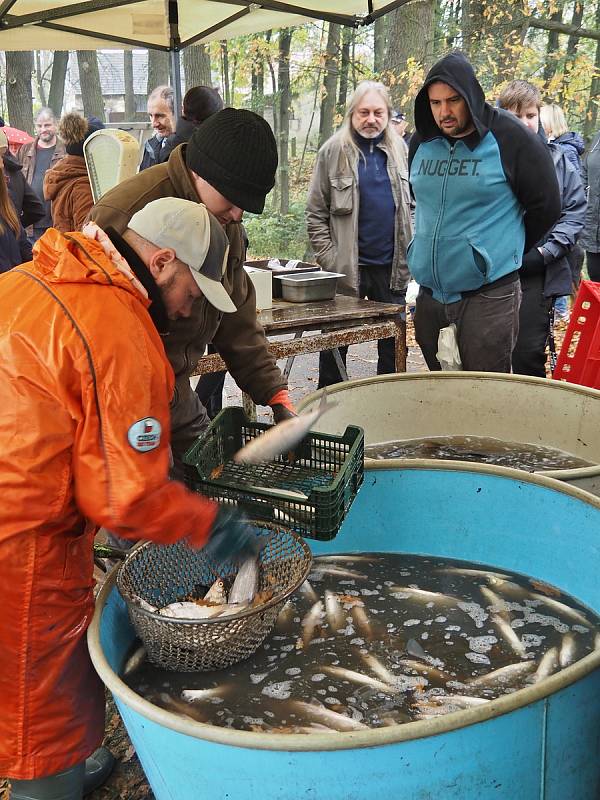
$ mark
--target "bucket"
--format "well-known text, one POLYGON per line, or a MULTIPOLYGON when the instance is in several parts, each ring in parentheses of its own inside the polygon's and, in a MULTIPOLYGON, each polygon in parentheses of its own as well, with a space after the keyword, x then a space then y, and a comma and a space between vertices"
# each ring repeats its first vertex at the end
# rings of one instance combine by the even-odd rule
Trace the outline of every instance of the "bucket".
MULTIPOLYGON (((380 442, 441 436, 479 436, 554 448, 565 451, 595 465, 581 468, 541 471, 537 473, 563 481, 600 496, 600 391, 568 383, 509 374, 468 372, 425 372, 416 374, 395 374, 344 382, 327 388, 327 395, 339 405, 317 422, 316 427, 326 433, 342 433, 348 424, 356 424, 364 429, 365 447, 380 442)), ((316 392, 303 399, 299 410, 313 409, 320 400, 321 392, 316 392)))
MULTIPOLYGON (((600 650, 591 654, 554 676, 481 706, 442 717, 391 727, 346 733, 274 734, 230 730, 188 720, 156 707, 130 690, 117 676, 135 636, 124 603, 116 590, 114 572, 100 593, 88 640, 93 663, 115 700, 157 800, 193 800, 208 798, 288 800, 388 800, 597 800, 600 789, 600 650)), ((471 560, 528 574, 562 588, 596 611, 600 610, 600 583, 597 577, 600 536, 600 500, 577 489, 547 478, 495 466, 405 462, 379 462, 366 470, 364 484, 336 540, 310 543, 315 554, 355 551, 405 552, 471 560)))

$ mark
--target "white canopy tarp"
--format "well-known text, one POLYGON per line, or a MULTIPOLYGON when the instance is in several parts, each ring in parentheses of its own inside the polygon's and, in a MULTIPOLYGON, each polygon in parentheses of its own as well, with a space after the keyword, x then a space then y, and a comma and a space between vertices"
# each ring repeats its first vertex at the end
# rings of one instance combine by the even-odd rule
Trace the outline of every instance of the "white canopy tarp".
POLYGON ((221 40, 274 28, 300 25, 311 19, 327 20, 356 27, 372 22, 375 18, 407 2, 407 0, 300 0, 267 0, 257 3, 246 0, 82 0, 0 0, 0 48, 7 50, 70 50, 138 47, 177 51, 192 44, 221 40))

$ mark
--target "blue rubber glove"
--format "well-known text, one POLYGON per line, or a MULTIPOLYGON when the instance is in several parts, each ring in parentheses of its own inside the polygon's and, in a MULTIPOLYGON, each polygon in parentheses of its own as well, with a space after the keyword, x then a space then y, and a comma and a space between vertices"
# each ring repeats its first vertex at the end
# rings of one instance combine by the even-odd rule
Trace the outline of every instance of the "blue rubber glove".
POLYGON ((214 562, 221 562, 232 559, 242 560, 247 556, 258 552, 260 547, 260 541, 255 529, 249 522, 244 514, 234 507, 220 506, 213 524, 210 537, 203 550, 207 557, 214 562))

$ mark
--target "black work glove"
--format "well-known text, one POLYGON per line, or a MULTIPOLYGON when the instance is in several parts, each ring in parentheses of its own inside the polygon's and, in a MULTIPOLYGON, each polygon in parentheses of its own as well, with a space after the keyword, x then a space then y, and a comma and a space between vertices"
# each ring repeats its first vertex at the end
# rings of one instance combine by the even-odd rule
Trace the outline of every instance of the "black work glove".
POLYGON ((277 403, 271 407, 273 413, 274 423, 277 424, 288 419, 294 418, 297 415, 282 404, 277 403))
POLYGON ((220 506, 211 530, 209 539, 202 550, 209 559, 216 563, 225 561, 232 558, 240 561, 249 555, 259 552, 260 546, 260 541, 255 528, 251 526, 244 513, 240 511, 235 507, 220 506))
POLYGON ((521 267, 521 272, 527 275, 543 274, 545 267, 544 257, 536 247, 534 247, 524 254, 521 267))

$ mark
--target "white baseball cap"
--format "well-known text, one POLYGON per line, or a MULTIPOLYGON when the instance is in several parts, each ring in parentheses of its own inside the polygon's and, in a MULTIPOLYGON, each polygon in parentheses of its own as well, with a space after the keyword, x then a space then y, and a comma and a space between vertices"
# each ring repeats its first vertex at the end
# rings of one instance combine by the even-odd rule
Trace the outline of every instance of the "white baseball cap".
POLYGON ((237 310, 222 282, 226 267, 229 249, 229 243, 223 229, 214 216, 210 214, 203 204, 175 197, 166 197, 152 201, 131 217, 127 227, 159 248, 169 248, 174 250, 178 259, 189 267, 196 282, 209 303, 221 312, 230 313, 237 310))

